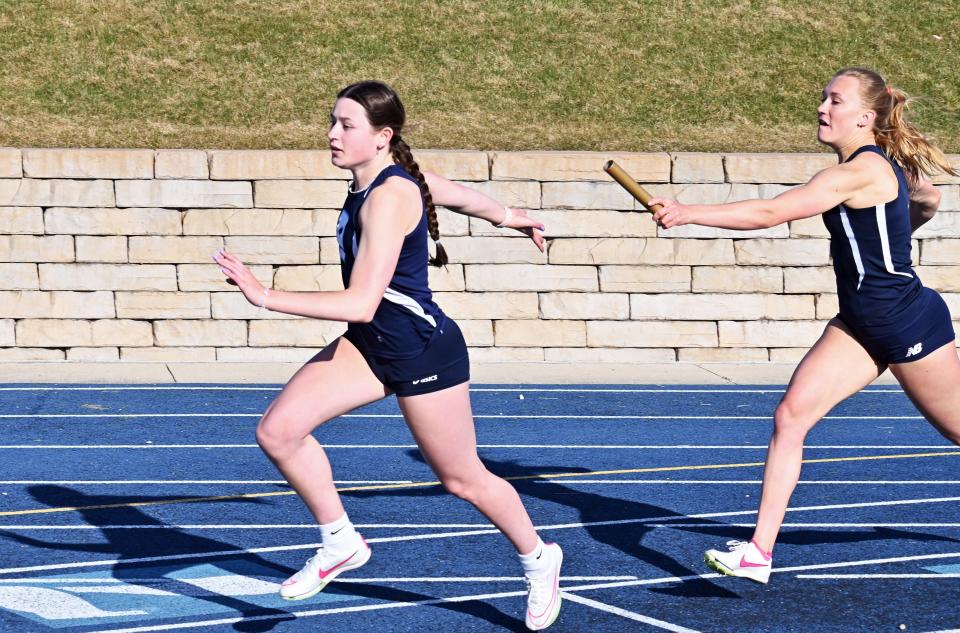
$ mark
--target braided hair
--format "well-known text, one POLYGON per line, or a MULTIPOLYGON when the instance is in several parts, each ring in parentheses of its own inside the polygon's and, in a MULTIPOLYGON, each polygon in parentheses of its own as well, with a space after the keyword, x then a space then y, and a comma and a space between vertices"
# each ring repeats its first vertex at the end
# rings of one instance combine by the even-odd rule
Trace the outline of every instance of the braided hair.
POLYGON ((376 81, 362 81, 343 88, 337 95, 337 99, 348 98, 360 104, 366 112, 368 120, 375 129, 391 128, 393 132, 390 142, 390 152, 394 161, 414 177, 419 185, 427 211, 427 223, 429 235, 436 244, 435 255, 428 260, 431 265, 441 267, 447 265, 448 257, 440 242, 440 237, 437 213, 426 180, 413 156, 410 148, 402 138, 401 133, 405 120, 405 110, 396 92, 386 84, 376 81))

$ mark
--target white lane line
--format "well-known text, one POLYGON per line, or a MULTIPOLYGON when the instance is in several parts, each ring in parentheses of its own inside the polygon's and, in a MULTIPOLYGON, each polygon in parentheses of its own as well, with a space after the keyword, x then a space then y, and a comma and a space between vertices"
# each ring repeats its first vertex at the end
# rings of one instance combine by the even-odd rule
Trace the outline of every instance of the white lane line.
MULTIPOLYGON (((132 485, 287 485, 286 480, 0 480, 0 486, 49 485, 109 485, 113 486, 132 485)), ((675 479, 573 479, 563 478, 564 484, 616 485, 761 485, 763 480, 689 480, 675 479)), ((799 485, 960 485, 960 480, 808 480, 798 482, 799 485)), ((413 484, 413 480, 337 480, 332 483, 339 485, 358 485, 363 484, 376 485, 413 484)), ((530 480, 535 484, 553 484, 556 480, 547 478, 530 480)))
MULTIPOLYGON (((338 578, 336 582, 351 584, 405 583, 474 583, 512 582, 521 583, 525 579, 521 576, 478 576, 476 577, 362 577, 338 578)), ((102 578, 43 578, 24 577, 9 579, 0 579, 0 583, 9 584, 23 583, 32 584, 123 584, 136 582, 163 583, 180 583, 180 579, 167 577, 121 578, 106 577, 102 578)), ((638 580, 638 576, 632 575, 622 576, 561 576, 561 580, 569 582, 602 581, 621 581, 638 580)))
POLYGON ((795 577, 799 579, 841 579, 845 580, 850 579, 949 579, 960 578, 960 573, 916 573, 914 574, 808 574, 799 574, 795 577))
MULTIPOLYGON (((144 633, 186 628, 196 628, 248 622, 276 620, 291 617, 302 618, 344 613, 441 604, 445 602, 461 602, 523 596, 525 591, 507 592, 463 596, 414 602, 396 602, 285 613, 283 614, 213 620, 207 620, 143 627, 119 629, 105 629, 94 633, 144 633)), ((673 576, 667 577, 582 585, 560 588, 565 593, 601 589, 616 588, 720 578, 720 574, 710 573, 679 577, 673 576)), ((857 566, 867 564, 881 564, 914 560, 923 560, 960 557, 960 552, 926 555, 893 559, 875 559, 871 560, 809 565, 795 568, 773 569, 774 573, 789 571, 809 570, 841 566, 857 566)))
MULTIPOLYGON (((138 524, 104 525, 85 524, 81 525, 44 525, 9 524, 0 526, 0 530, 16 531, 125 530, 246 530, 296 529, 311 530, 319 529, 316 524, 138 524)), ((960 522, 789 522, 781 524, 784 529, 795 528, 846 528, 851 529, 874 528, 931 528, 960 528, 960 522)), ((495 527, 490 524, 355 524, 356 528, 367 530, 378 529, 489 529, 495 527)), ((755 527, 756 523, 685 522, 679 521, 664 523, 645 523, 643 527, 656 528, 702 528, 711 527, 750 528, 755 527)))
MULTIPOLYGON (((561 419, 584 420, 760 420, 769 421, 772 415, 701 415, 697 416, 687 415, 532 415, 510 414, 475 414, 473 419, 496 420, 550 420, 561 419)), ((118 414, 93 413, 91 414, 0 414, 0 419, 131 419, 154 418, 261 418, 263 413, 140 413, 118 414)), ((822 420, 925 420, 923 416, 918 415, 906 416, 857 416, 827 415, 822 420)), ((403 419, 402 414, 345 414, 337 417, 360 419, 403 419)))
MULTIPOLYGON (((20 524, 16 525, 0 525, 0 530, 74 530, 97 529, 190 529, 194 530, 205 529, 221 530, 234 529, 302 529, 319 530, 318 524, 137 524, 103 525, 88 524, 74 525, 33 525, 20 524)), ((494 528, 493 524, 464 524, 451 523, 447 524, 355 524, 354 527, 360 529, 489 529, 494 528)))
MULTIPOLYGON (((470 392, 489 392, 558 393, 700 393, 779 394, 784 392, 784 388, 772 389, 726 389, 704 388, 613 388, 601 387, 553 388, 532 386, 528 387, 471 387, 470 392)), ((32 392, 49 391, 203 391, 263 391, 278 392, 282 387, 238 386, 116 386, 68 387, 58 386, 36 387, 0 387, 0 391, 28 391, 32 392)), ((859 393, 866 394, 903 393, 902 389, 892 388, 863 389, 859 393)))
MULTIPOLYGON (((766 450, 768 445, 607 445, 603 444, 575 445, 554 444, 550 445, 524 444, 478 444, 477 448, 490 449, 533 449, 537 450, 552 449, 564 450, 575 449, 597 450, 601 449, 650 450, 766 450)), ((0 445, 0 449, 20 450, 25 449, 88 449, 92 450, 109 449, 207 449, 260 448, 256 443, 234 444, 163 444, 146 443, 142 444, 55 444, 48 445, 25 444, 0 445)), ((805 445, 804 449, 859 450, 872 450, 929 449, 942 450, 952 448, 948 443, 935 445, 805 445)), ((321 444, 324 449, 405 449, 418 448, 415 443, 407 444, 321 444)))
POLYGON ((610 605, 565 591, 560 591, 563 598, 598 610, 631 620, 640 622, 658 628, 677 633, 699 633, 698 631, 667 622, 610 605))
MULTIPOLYGON (((126 559, 98 560, 9 568, 0 568, 0 575, 23 572, 89 567, 129 565, 143 563, 175 560, 240 556, 248 554, 313 549, 320 547, 319 543, 302 544, 245 549, 238 548, 229 550, 126 559)), ((612 526, 619 525, 661 523, 665 521, 716 518, 733 516, 756 515, 756 510, 737 511, 653 517, 535 526, 538 531, 612 526)), ((960 497, 936 498, 852 503, 787 508, 787 512, 796 512, 938 503, 960 501, 960 497)), ((376 538, 366 539, 370 543, 400 542, 450 538, 481 535, 499 534, 499 530, 493 528, 376 538)))
MULTIPOLYGON (((631 484, 638 485, 645 484, 668 485, 761 485, 763 480, 689 480, 625 479, 621 480, 613 479, 570 479, 564 478, 562 483, 567 484, 577 483, 582 484, 631 484)), ((798 482, 798 485, 938 485, 960 485, 960 480, 807 480, 798 482)), ((538 480, 534 479, 533 483, 545 484, 555 483, 551 480, 538 480)))
MULTIPOLYGON (((269 485, 273 484, 288 485, 285 480, 1 480, 0 485, 42 485, 46 484, 57 485, 203 485, 224 484, 247 485, 269 485)), ((333 484, 408 484, 415 483, 411 480, 335 480, 333 484)))

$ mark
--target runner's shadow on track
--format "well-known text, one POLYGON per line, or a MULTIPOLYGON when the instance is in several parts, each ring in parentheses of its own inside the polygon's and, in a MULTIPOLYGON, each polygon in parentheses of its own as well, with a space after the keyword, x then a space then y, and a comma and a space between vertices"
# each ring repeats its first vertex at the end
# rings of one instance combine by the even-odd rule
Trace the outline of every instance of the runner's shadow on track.
MULTIPOLYGON (((90 495, 67 487, 55 485, 32 485, 26 489, 37 501, 49 507, 74 507, 86 524, 98 526, 105 543, 77 543, 46 541, 15 533, 0 531, 2 537, 31 547, 113 555, 117 560, 112 569, 113 578, 126 584, 155 589, 209 602, 237 611, 243 618, 264 616, 268 619, 234 624, 234 630, 250 632, 266 632, 281 622, 295 618, 285 611, 261 606, 238 598, 207 590, 196 584, 182 581, 190 578, 189 570, 201 564, 240 576, 249 576, 253 570, 260 575, 269 574, 281 580, 293 572, 287 568, 248 552, 235 545, 188 533, 166 525, 128 503, 172 501, 178 497, 133 497, 109 495, 90 495), (179 560, 150 561, 141 559, 206 553, 225 552, 222 556, 198 557, 179 560), (122 526, 145 525, 157 526, 147 529, 129 529, 122 526)), ((243 499, 247 503, 260 501, 255 499, 243 499)))
MULTIPOLYGON (((520 493, 574 508, 579 511, 584 528, 594 540, 615 548, 627 555, 659 567, 669 576, 683 577, 698 576, 701 572, 694 571, 669 556, 642 544, 643 536, 653 528, 635 521, 646 518, 678 518, 676 513, 657 506, 607 497, 570 488, 548 480, 532 480, 544 473, 587 473, 588 469, 564 467, 527 467, 511 461, 499 461, 483 457, 487 469, 509 479, 520 493)), ((708 579, 692 578, 680 585, 656 590, 684 596, 738 598, 738 594, 716 585, 708 579)), ((439 486, 427 489, 405 490, 391 490, 387 495, 400 493, 409 496, 430 496, 448 494, 439 486)), ((377 491, 343 493, 360 497, 385 494, 377 491)), ((408 454, 414 461, 425 462, 418 450, 409 450, 408 454)), ((565 557, 567 561, 572 561, 575 552, 568 551, 565 557)), ((540 516, 539 524, 544 522, 540 516)))
MULTIPOLYGON (((744 528, 697 518, 697 526, 685 527, 677 521, 689 520, 685 515, 651 504, 607 496, 561 485, 560 480, 540 479, 544 473, 573 474, 590 472, 588 468, 540 466, 529 467, 510 460, 498 460, 482 457, 483 461, 490 470, 508 479, 523 494, 576 509, 587 533, 596 541, 615 548, 627 555, 654 565, 671 576, 688 577, 710 572, 705 568, 697 572, 664 553, 644 545, 644 537, 653 530, 660 528, 645 524, 676 524, 675 529, 729 539, 743 537, 744 528)), ((865 530, 839 532, 827 530, 785 530, 777 542, 796 545, 848 543, 895 540, 960 542, 956 538, 885 528, 872 528, 865 530)), ((738 598, 736 594, 703 578, 688 580, 683 584, 651 589, 657 592, 687 597, 715 597, 738 598)), ((438 487, 433 489, 412 491, 408 494, 446 494, 438 487)), ((424 463, 419 451, 411 450, 407 453, 413 460, 424 463)))
MULTIPOLYGON (((200 599, 235 610, 245 619, 257 619, 235 623, 234 630, 252 633, 268 631, 282 622, 296 619, 290 612, 263 606, 207 590, 193 583, 184 582, 175 576, 190 578, 189 570, 197 565, 212 566, 216 570, 202 570, 199 574, 208 576, 217 570, 244 577, 265 576, 278 583, 296 571, 245 551, 235 545, 188 533, 166 525, 137 508, 125 505, 140 502, 161 502, 182 497, 131 497, 107 495, 89 495, 68 487, 53 485, 36 485, 26 488, 35 500, 49 507, 75 507, 86 524, 98 526, 106 543, 67 543, 41 540, 14 533, 0 531, 0 536, 32 547, 114 555, 118 561, 112 569, 112 577, 128 585, 136 585, 200 599), (195 559, 133 562, 139 559, 226 551, 226 556, 195 559), (113 526, 152 525, 157 527, 141 530, 113 526)), ((419 602, 437 600, 435 596, 371 584, 334 583, 325 589, 324 595, 337 595, 397 602, 419 602)), ((511 631, 522 631, 516 620, 487 603, 476 601, 464 603, 443 603, 430 605, 483 619, 500 628, 511 631)), ((246 503, 263 503, 256 499, 242 499, 246 503)), ((311 605, 309 600, 296 605, 311 605)))

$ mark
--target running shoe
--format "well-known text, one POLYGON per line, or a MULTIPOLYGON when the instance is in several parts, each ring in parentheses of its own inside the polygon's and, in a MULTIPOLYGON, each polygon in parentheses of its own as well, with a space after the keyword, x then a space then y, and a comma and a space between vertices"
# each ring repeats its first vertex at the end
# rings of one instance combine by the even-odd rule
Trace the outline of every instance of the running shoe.
POLYGON ((543 554, 552 558, 550 566, 547 572, 535 577, 525 576, 528 592, 526 619, 526 625, 529 630, 542 630, 552 625, 559 615, 561 600, 559 589, 560 570, 563 558, 562 549, 556 543, 544 543, 543 554))
POLYGON ((307 560, 303 568, 284 582, 280 588, 280 596, 285 599, 292 600, 299 600, 308 598, 318 593, 330 582, 343 572, 359 568, 369 560, 371 555, 371 549, 363 538, 357 533, 356 546, 346 555, 331 556, 323 547, 318 549, 316 555, 307 560))
POLYGON ((730 551, 724 552, 712 549, 705 552, 704 560, 708 566, 716 571, 726 575, 747 578, 763 584, 768 582, 772 567, 772 555, 764 553, 753 541, 747 542, 732 540, 726 543, 730 551))

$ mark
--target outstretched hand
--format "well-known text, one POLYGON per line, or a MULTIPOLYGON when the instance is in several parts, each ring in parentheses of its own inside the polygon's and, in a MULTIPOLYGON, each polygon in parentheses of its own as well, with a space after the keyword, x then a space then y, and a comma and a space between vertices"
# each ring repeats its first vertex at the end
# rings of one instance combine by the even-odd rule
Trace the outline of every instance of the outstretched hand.
POLYGON ((534 243, 541 252, 545 252, 545 244, 542 232, 545 230, 545 226, 539 221, 529 216, 524 210, 520 209, 511 208, 511 215, 506 223, 502 225, 505 228, 512 228, 528 236, 534 243))
POLYGON ((252 305, 260 306, 264 295, 264 287, 254 276, 247 266, 233 255, 222 249, 213 254, 213 260, 219 265, 221 270, 227 278, 227 282, 237 286, 252 305))
POLYGON ((648 203, 650 207, 657 205, 661 205, 661 209, 653 213, 653 220, 657 222, 660 227, 667 228, 687 224, 691 222, 688 206, 680 203, 675 200, 661 197, 654 197, 648 203))

